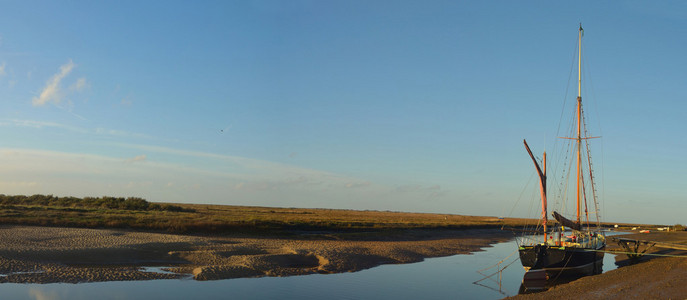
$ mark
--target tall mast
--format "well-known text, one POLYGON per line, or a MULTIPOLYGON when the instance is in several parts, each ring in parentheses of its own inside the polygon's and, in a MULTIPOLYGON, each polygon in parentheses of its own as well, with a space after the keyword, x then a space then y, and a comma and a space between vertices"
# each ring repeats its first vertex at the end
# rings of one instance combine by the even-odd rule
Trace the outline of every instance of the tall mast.
POLYGON ((547 222, 548 224, 547 215, 547 203, 546 180, 546 152, 543 153, 542 168, 538 164, 527 143, 526 140, 523 140, 525 147, 533 162, 536 168, 539 178, 541 195, 542 205, 542 220, 544 236, 544 242, 548 241, 547 240, 547 222))
POLYGON ((582 106, 581 97, 581 46, 582 40, 583 30, 580 23, 579 31, 578 36, 578 43, 579 47, 578 52, 578 86, 577 109, 577 165, 577 189, 576 202, 577 206, 576 215, 577 223, 580 224, 580 199, 581 195, 580 191, 581 187, 581 142, 582 138, 581 131, 581 104, 582 106))

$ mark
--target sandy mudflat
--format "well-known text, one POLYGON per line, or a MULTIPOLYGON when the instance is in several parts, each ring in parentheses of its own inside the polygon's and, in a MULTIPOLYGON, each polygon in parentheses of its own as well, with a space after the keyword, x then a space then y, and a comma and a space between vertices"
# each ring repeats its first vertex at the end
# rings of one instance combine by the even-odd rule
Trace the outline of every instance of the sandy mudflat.
POLYGON ((383 235, 377 238, 366 235, 362 238, 349 237, 342 239, 324 234, 316 235, 295 235, 288 238, 213 236, 199 236, 114 230, 25 226, 0 226, 0 282, 31 283, 45 283, 62 282, 71 283, 105 281, 164 279, 192 276, 197 280, 212 280, 245 277, 274 276, 283 276, 316 273, 335 273, 361 270, 383 264, 419 262, 425 258, 473 252, 494 243, 507 240, 512 237, 512 233, 496 230, 413 231, 398 235, 383 235), (171 273, 146 272, 143 266, 165 266, 171 273))
MULTIPOLYGON (((566 284, 556 286, 544 292, 534 294, 520 295, 511 298, 516 299, 687 299, 687 285, 684 281, 687 277, 687 251, 682 251, 654 248, 648 252, 679 257, 655 257, 645 256, 637 263, 629 265, 625 255, 618 255, 616 258, 622 267, 599 275, 584 277, 566 284)), ((668 233, 636 234, 623 237, 646 240, 666 242, 687 245, 687 232, 672 232, 668 233)), ((621 249, 609 241, 609 250, 620 251, 621 249)))

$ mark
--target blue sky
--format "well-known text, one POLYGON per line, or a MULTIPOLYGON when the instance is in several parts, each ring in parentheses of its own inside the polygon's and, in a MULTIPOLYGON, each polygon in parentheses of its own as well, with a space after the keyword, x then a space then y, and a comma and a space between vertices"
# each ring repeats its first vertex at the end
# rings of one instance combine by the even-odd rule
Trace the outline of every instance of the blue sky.
POLYGON ((0 169, 0 192, 7 194, 44 194, 84 196, 139 196, 151 201, 297 207, 364 209, 523 217, 537 215, 523 195, 529 197, 534 170, 521 142, 526 137, 535 153, 552 148, 564 100, 572 104, 576 91, 571 70, 579 22, 584 25, 585 106, 593 133, 604 137, 591 145, 603 154, 596 154, 604 221, 687 224, 685 137, 687 4, 679 1, 648 3, 642 1, 561 3, 496 1, 263 1, 116 1, 6 1, 0 13, 0 169))

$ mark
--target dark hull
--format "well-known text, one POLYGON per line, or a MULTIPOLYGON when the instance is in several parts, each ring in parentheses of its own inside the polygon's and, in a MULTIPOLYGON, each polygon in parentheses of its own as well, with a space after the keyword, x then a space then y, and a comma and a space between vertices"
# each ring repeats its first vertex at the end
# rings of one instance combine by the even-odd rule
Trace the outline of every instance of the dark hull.
POLYGON ((604 246, 597 249, 566 247, 539 245, 532 246, 521 246, 519 249, 520 258, 523 266, 529 270, 535 270, 544 269, 549 273, 553 272, 576 273, 595 273, 602 268, 604 246))

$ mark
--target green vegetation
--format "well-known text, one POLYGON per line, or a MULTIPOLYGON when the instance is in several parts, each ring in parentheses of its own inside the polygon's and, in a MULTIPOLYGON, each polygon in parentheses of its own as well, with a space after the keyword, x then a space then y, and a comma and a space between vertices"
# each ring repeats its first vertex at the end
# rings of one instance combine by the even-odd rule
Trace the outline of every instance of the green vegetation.
POLYGON ((456 229, 479 228, 499 228, 503 225, 517 227, 533 221, 524 219, 466 216, 458 215, 324 209, 305 209, 212 205, 151 203, 141 198, 122 198, 106 197, 94 198, 58 197, 50 195, 16 196, 0 195, 0 224, 15 224, 101 228, 125 228, 145 230, 155 230, 184 233, 204 233, 255 232, 278 233, 309 231, 317 231, 355 232, 415 229, 456 229))
POLYGON ((150 203, 142 198, 134 197, 123 198, 121 197, 100 197, 96 198, 92 197, 79 198, 75 197, 59 197, 51 195, 37 195, 27 196, 19 195, 9 196, 0 194, 0 205, 5 206, 40 206, 55 207, 78 208, 92 208, 111 209, 126 210, 157 211, 192 211, 181 207, 167 204, 163 205, 150 203))

